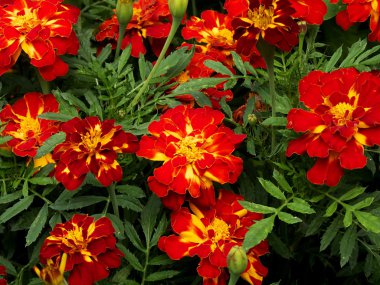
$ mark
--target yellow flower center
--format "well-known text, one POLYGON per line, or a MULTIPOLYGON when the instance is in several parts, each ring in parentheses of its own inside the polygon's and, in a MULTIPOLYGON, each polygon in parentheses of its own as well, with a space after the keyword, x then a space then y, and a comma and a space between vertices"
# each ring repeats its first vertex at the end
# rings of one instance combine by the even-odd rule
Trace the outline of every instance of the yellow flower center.
POLYGON ((90 129, 85 135, 81 135, 82 140, 82 144, 86 147, 89 152, 92 152, 96 150, 99 144, 100 142, 101 144, 102 139, 101 134, 102 136, 102 130, 100 125, 98 124, 94 126, 96 127, 90 129))
POLYGON ((190 78, 188 73, 190 72, 188 71, 185 71, 181 72, 177 78, 177 82, 180 84, 184 83, 188 81, 189 81, 190 78))
POLYGON ((203 150, 197 146, 198 142, 202 141, 198 138, 190 136, 188 136, 181 140, 178 145, 178 149, 176 152, 177 155, 183 155, 186 157, 187 161, 191 163, 202 158, 203 150))
POLYGON ((62 243, 68 247, 72 248, 75 251, 80 251, 87 248, 87 242, 84 238, 83 236, 83 232, 82 228, 77 226, 78 225, 74 225, 74 229, 67 232, 65 236, 63 236, 62 241, 62 243))
POLYGON ((212 46, 216 41, 218 44, 229 45, 233 45, 234 43, 233 37, 233 33, 231 30, 221 27, 215 27, 211 29, 213 30, 202 31, 199 33, 203 35, 203 38, 204 36, 206 42, 211 44, 212 46))
POLYGON ((355 110, 355 107, 348 103, 342 102, 334 106, 330 109, 330 114, 333 115, 334 119, 337 120, 339 126, 343 125, 347 122, 345 121, 351 120, 353 111, 355 110))
POLYGON ((12 18, 12 26, 22 33, 27 33, 40 24, 42 24, 42 22, 38 17, 35 12, 30 10, 31 9, 25 9, 25 14, 23 15, 14 15, 12 18))
POLYGON ((208 227, 207 230, 212 229, 214 232, 214 237, 212 238, 213 242, 217 243, 218 242, 221 240, 225 240, 229 238, 230 234, 229 230, 230 226, 224 221, 220 219, 217 218, 216 217, 208 227))
POLYGON ((20 126, 17 132, 12 133, 13 136, 20 139, 25 140, 29 137, 32 136, 38 139, 38 138, 40 134, 40 124, 38 119, 32 118, 28 116, 26 117, 22 117, 20 121, 20 126))
POLYGON ((269 25, 273 23, 274 13, 274 9, 272 6, 268 8, 260 4, 259 8, 252 10, 254 11, 249 10, 248 13, 248 17, 252 20, 253 24, 255 27, 260 29, 261 30, 266 30, 269 26, 269 25))

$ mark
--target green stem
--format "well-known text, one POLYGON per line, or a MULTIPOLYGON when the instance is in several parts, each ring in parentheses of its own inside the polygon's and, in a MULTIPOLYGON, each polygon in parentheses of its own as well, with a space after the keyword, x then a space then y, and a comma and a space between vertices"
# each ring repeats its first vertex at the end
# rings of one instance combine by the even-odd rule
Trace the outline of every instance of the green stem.
POLYGON ((147 242, 146 255, 145 261, 143 274, 141 284, 139 285, 143 285, 145 284, 147 269, 149 263, 150 249, 150 244, 149 239, 147 242))
POLYGON ((123 41, 126 30, 126 28, 127 24, 122 24, 124 25, 119 25, 119 36, 117 42, 116 52, 115 55, 115 60, 118 59, 119 55, 120 55, 122 42, 123 41))
POLYGON ((108 189, 112 205, 114 213, 118 218, 120 218, 119 211, 118 203, 116 197, 115 188, 115 184, 113 183, 106 189, 108 189))
POLYGON ((237 282, 239 280, 240 276, 236 274, 230 274, 229 282, 228 285, 235 285, 237 282))
POLYGON ((42 93, 44 94, 48 94, 50 93, 49 82, 48 82, 42 78, 41 74, 37 71, 38 76, 37 76, 38 78, 42 93))
POLYGON ((177 30, 181 23, 182 19, 174 17, 173 16, 173 20, 169 34, 166 40, 163 48, 155 64, 140 90, 132 101, 128 109, 128 111, 134 110, 133 109, 139 101, 142 95, 143 95, 147 88, 151 80, 155 74, 165 56, 166 53, 175 35, 177 30))
POLYGON ((34 190, 33 189, 29 189, 27 190, 33 193, 33 194, 41 199, 46 203, 49 205, 53 204, 52 202, 45 197, 40 194, 34 190))

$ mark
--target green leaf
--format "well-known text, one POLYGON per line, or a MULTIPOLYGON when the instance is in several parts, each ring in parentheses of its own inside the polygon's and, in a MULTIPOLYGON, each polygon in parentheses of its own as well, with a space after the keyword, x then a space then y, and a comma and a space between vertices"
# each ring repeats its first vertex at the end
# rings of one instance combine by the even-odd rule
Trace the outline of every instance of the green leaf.
POLYGON ((320 216, 315 217, 311 222, 308 227, 305 234, 306 237, 310 236, 318 232, 318 231, 325 220, 322 216, 318 215, 320 216))
POLYGON ((266 126, 279 126, 283 127, 287 125, 287 118, 283 117, 272 117, 265 119, 261 124, 261 125, 266 126))
POLYGON ((358 210, 369 206, 372 205, 373 202, 375 198, 373 197, 369 197, 351 206, 356 210, 358 210))
POLYGON ((166 271, 155 272, 147 276, 146 281, 152 282, 162 280, 169 279, 179 274, 180 272, 181 271, 169 270, 164 270, 166 271))
POLYGON ((36 185, 48 185, 55 184, 55 179, 52 177, 33 177, 28 180, 29 183, 36 185))
POLYGON ((78 98, 72 94, 71 93, 63 92, 59 94, 62 96, 63 100, 64 99, 72 105, 72 106, 79 107, 79 109, 87 114, 89 114, 89 110, 86 105, 85 105, 83 101, 82 101, 78 98))
POLYGON ((348 210, 346 210, 343 221, 344 228, 345 226, 346 228, 350 226, 352 223, 352 211, 348 210))
POLYGON ((31 225, 26 237, 26 245, 24 246, 28 246, 31 244, 36 241, 42 230, 45 225, 48 215, 48 205, 44 204, 42 208, 40 210, 35 219, 31 225))
POLYGON ((119 185, 117 186, 116 187, 116 191, 119 191, 117 192, 136 198, 143 198, 146 196, 143 190, 139 187, 132 185, 119 185))
POLYGON ((46 140, 41 147, 38 148, 35 158, 40 158, 47 154, 52 152, 55 147, 59 144, 65 141, 66 137, 66 135, 64 132, 60 132, 53 135, 46 140))
POLYGON ((118 248, 121 250, 124 255, 124 257, 135 270, 142 272, 144 271, 144 269, 137 257, 130 251, 125 247, 122 245, 118 244, 118 248))
POLYGON ((271 234, 268 238, 269 244, 272 249, 281 256, 286 259, 290 259, 292 256, 292 254, 289 248, 288 247, 276 234, 272 233, 271 234))
POLYGON ((243 201, 238 201, 241 206, 249 211, 258 213, 267 214, 274 213, 276 212, 276 208, 271 207, 254 203, 253 202, 243 201))
POLYGON ((231 55, 232 55, 235 66, 243 75, 246 75, 247 73, 246 69, 244 65, 244 63, 240 56, 236 52, 232 51, 231 50, 231 55))
POLYGON ((101 196, 79 196, 81 197, 76 197, 71 199, 67 201, 56 201, 54 204, 50 205, 50 209, 51 208, 58 211, 63 211, 77 209, 86 207, 102 202, 106 201, 106 198, 101 196))
POLYGON ((157 256, 156 256, 149 260, 149 265, 158 266, 169 265, 175 263, 175 261, 170 259, 166 254, 161 255, 157 256))
POLYGON ((374 215, 370 213, 361 211, 354 211, 354 214, 359 222, 361 224, 368 230, 377 234, 379 234, 380 232, 380 217, 374 215))
POLYGON ((339 3, 333 4, 329 1, 331 0, 324 0, 325 3, 328 9, 326 14, 324 16, 324 20, 326 21, 335 17, 338 13, 346 8, 346 5, 342 4, 339 0, 339 3))
POLYGON ((22 192, 20 191, 16 191, 18 192, 15 192, 5 195, 1 197, 0 198, 0 205, 2 204, 6 204, 14 201, 18 199, 22 196, 22 192))
POLYGON ((298 223, 303 221, 299 218, 288 213, 284 212, 279 212, 278 214, 278 218, 282 221, 289 224, 293 224, 298 223))
POLYGON ((244 110, 243 118, 244 126, 247 126, 248 122, 249 114, 250 116, 253 112, 255 107, 255 99, 254 97, 250 97, 247 102, 245 112, 244 110))
POLYGON ((84 97, 85 97, 90 106, 90 110, 89 115, 92 116, 98 116, 102 121, 103 117, 103 112, 102 107, 97 97, 96 97, 92 91, 88 90, 88 91, 84 93, 84 97))
POLYGON ((342 55, 342 47, 339 47, 334 53, 331 57, 329 61, 326 64, 324 70, 325 72, 329 72, 333 70, 338 62, 342 55))
POLYGON ((75 117, 72 115, 65 114, 63 113, 58 113, 48 112, 46 113, 45 113, 38 115, 38 118, 43 119, 57 121, 65 122, 70 120, 75 117))
POLYGON ((360 63, 363 65, 376 65, 380 63, 380 55, 376 55, 378 56, 375 56, 369 59, 365 60, 360 63))
POLYGON ((275 180, 276 180, 283 190, 284 190, 289 193, 293 193, 292 188, 288 183, 285 178, 280 172, 275 169, 274 168, 273 176, 275 180))
POLYGON ((17 272, 15 268, 11 262, 7 259, 2 256, 0 256, 0 265, 2 265, 6 267, 6 270, 7 274, 14 276, 18 275, 17 274, 17 272))
POLYGON ((0 216, 0 224, 4 223, 11 219, 17 215, 21 212, 25 210, 32 204, 34 197, 35 196, 31 195, 22 199, 15 204, 11 207, 7 208, 0 216))
POLYGON ((267 238, 268 234, 272 231, 274 225, 275 215, 270 216, 270 217, 257 221, 251 226, 246 234, 243 244, 243 248, 247 251, 257 245, 262 241, 267 238))
POLYGON ((325 212, 325 213, 324 217, 329 217, 331 216, 336 212, 338 204, 337 202, 334 202, 330 204, 327 208, 325 212))
POLYGON ((341 196, 339 198, 340 201, 345 201, 350 200, 357 197, 365 192, 366 187, 355 187, 341 196))
POLYGON ((214 87, 218 84, 222 82, 226 81, 226 78, 199 78, 197 79, 193 79, 181 84, 175 89, 171 92, 171 96, 172 95, 193 94, 191 92, 198 90, 201 90, 207 88, 214 87))
POLYGON ((14 136, 0 136, 0 144, 4 144, 14 138, 12 137, 14 136))
POLYGON ((320 251, 322 251, 326 249, 330 244, 333 240, 338 232, 338 231, 341 226, 341 217, 339 216, 337 216, 329 226, 326 230, 322 237, 320 247, 320 251))
POLYGON ((144 252, 146 251, 137 232, 133 226, 129 221, 126 221, 125 224, 125 232, 128 238, 135 247, 141 251, 144 252))
POLYGON ((169 223, 168 222, 165 215, 163 215, 160 220, 160 221, 155 229, 155 231, 152 237, 150 244, 151 247, 156 246, 160 237, 164 234, 167 228, 169 223))
POLYGON ((354 226, 350 226, 344 234, 340 242, 340 255, 341 257, 340 262, 340 266, 343 267, 349 260, 356 244, 357 242, 357 234, 356 227, 354 226))
POLYGON ((119 58, 118 57, 118 62, 117 73, 120 74, 127 63, 129 58, 130 58, 132 45, 128 45, 122 52, 119 58))
POLYGON ((219 102, 221 107, 225 114, 227 114, 228 118, 232 118, 232 111, 230 107, 226 102, 226 97, 223 97, 219 102))
POLYGON ((155 195, 152 195, 144 208, 141 213, 141 224, 146 240, 146 244, 149 245, 150 243, 157 217, 161 207, 160 199, 155 195))
POLYGON ((282 191, 270 181, 265 180, 262 178, 258 178, 258 179, 260 183, 267 192, 272 196, 280 200, 286 200, 286 198, 282 191))
POLYGON ((107 60, 110 55, 112 51, 112 45, 110 44, 108 44, 104 47, 103 47, 100 53, 97 57, 97 61, 101 64, 102 64, 107 60))
POLYGON ((28 184, 28 180, 27 179, 25 180, 24 181, 22 188, 22 193, 23 197, 27 197, 29 192, 28 190, 29 190, 28 184))
POLYGON ((225 66, 220 62, 211 60, 206 60, 203 62, 205 66, 210 68, 218 73, 225 75, 233 76, 234 75, 231 71, 230 69, 225 66))
POLYGON ((302 213, 305 214, 312 214, 316 212, 310 207, 309 203, 302 199, 298 198, 294 198, 293 201, 294 202, 289 203, 285 206, 288 206, 286 207, 296 212, 302 213))

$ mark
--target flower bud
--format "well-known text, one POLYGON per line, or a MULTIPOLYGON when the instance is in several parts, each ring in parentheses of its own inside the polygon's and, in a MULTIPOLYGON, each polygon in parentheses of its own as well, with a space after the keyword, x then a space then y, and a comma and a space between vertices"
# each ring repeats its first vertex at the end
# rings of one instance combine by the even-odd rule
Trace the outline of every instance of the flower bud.
POLYGON ((129 23, 132 18, 133 14, 133 1, 131 0, 119 0, 117 1, 116 10, 116 15, 120 26, 125 26, 129 23))
POLYGON ((305 21, 301 21, 297 23, 300 29, 300 34, 305 35, 307 31, 307 22, 305 21))
POLYGON ((249 114, 247 118, 248 123, 251 127, 252 126, 256 125, 257 119, 257 118, 255 114, 249 114))
POLYGON ((238 246, 233 246, 227 256, 227 263, 230 273, 234 274, 239 275, 245 271, 247 267, 248 263, 248 259, 245 251, 242 247, 238 246))
POLYGON ((173 17, 181 19, 183 18, 186 12, 188 4, 188 0, 168 0, 168 3, 171 14, 173 17))

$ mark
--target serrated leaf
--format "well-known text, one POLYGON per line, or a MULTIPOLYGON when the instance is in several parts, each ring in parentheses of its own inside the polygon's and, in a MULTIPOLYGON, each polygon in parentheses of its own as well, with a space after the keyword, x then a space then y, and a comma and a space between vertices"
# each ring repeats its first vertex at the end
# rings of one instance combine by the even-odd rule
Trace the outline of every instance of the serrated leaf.
POLYGON ((293 211, 305 214, 312 214, 316 212, 310 207, 309 203, 302 199, 298 198, 294 198, 293 201, 293 202, 287 204, 286 206, 293 211))
POLYGON ((132 185, 118 185, 117 187, 116 185, 116 190, 120 193, 125 194, 132 197, 137 198, 143 198, 146 196, 144 192, 140 187, 132 185))
POLYGON ((345 226, 346 228, 350 226, 352 223, 352 211, 348 210, 346 210, 343 221, 344 228, 345 226))
POLYGON ((153 232, 154 226, 155 226, 157 217, 161 207, 160 199, 155 195, 152 195, 144 208, 141 213, 141 224, 145 237, 147 246, 150 243, 153 232))
POLYGON ((124 257, 135 270, 142 272, 144 271, 144 269, 137 257, 130 251, 122 245, 118 244, 118 248, 121 250, 124 255, 124 257))
POLYGON ((365 192, 366 187, 355 187, 347 192, 341 196, 339 198, 340 201, 347 201, 353 199, 362 194, 365 192))
POLYGON ((0 136, 0 144, 4 144, 14 138, 12 137, 14 136, 0 136))
POLYGON ((337 216, 329 226, 326 230, 322 237, 320 247, 320 251, 322 251, 326 249, 330 244, 333 240, 338 232, 339 229, 341 224, 341 217, 339 216, 337 216))
POLYGON ((69 210, 78 209, 90 206, 101 202, 106 201, 106 198, 101 196, 82 196, 80 197, 76 197, 71 199, 67 201, 60 201, 50 205, 50 209, 51 208, 58 211, 64 211, 69 210))
POLYGON ((97 58, 97 61, 101 64, 102 64, 107 60, 110 55, 112 51, 112 45, 110 44, 108 44, 104 47, 103 47, 100 53, 97 58))
POLYGON ((0 265, 2 265, 6 267, 6 270, 7 274, 14 276, 18 275, 17 274, 17 272, 15 268, 11 262, 7 259, 2 256, 0 256, 0 265))
POLYGON ((156 228, 155 226, 155 231, 152 237, 150 244, 151 247, 156 246, 160 237, 163 235, 166 230, 168 226, 168 222, 165 215, 164 214, 161 218, 160 222, 158 224, 156 228))
POLYGON ((125 224, 125 232, 128 238, 134 246, 138 249, 143 252, 147 251, 146 250, 141 242, 141 240, 137 232, 133 226, 129 221, 126 221, 125 224))
POLYGON ((38 118, 43 119, 56 121, 65 122, 70 120, 74 118, 75 116, 67 114, 62 113, 58 113, 48 112, 46 113, 45 113, 38 115, 38 118))
POLYGON ((131 51, 132 45, 128 45, 122 52, 119 58, 118 59, 118 63, 117 72, 119 75, 122 71, 122 70, 127 63, 129 58, 131 54, 131 51))
POLYGON ((324 217, 329 217, 331 216, 336 212, 338 204, 337 202, 334 202, 330 204, 327 208, 325 212, 324 217))
POLYGON ((232 118, 232 111, 230 107, 226 102, 226 97, 223 97, 219 102, 221 107, 225 114, 227 114, 228 118, 232 118))
POLYGON ((286 200, 286 198, 282 191, 270 181, 265 180, 262 178, 258 178, 258 179, 260 183, 267 192, 272 196, 280 200, 286 200))
POLYGON ((342 55, 342 46, 338 48, 331 57, 329 61, 326 64, 324 70, 325 72, 329 72, 332 71, 341 57, 342 55))
POLYGON ((235 66, 243 75, 245 75, 247 74, 246 69, 244 65, 244 63, 240 56, 236 52, 232 51, 231 50, 231 55, 232 55, 235 66))
POLYGON ((218 84, 223 82, 226 81, 226 78, 200 78, 196 79, 193 79, 181 84, 175 89, 171 92, 171 95, 177 95, 188 94, 196 90, 201 90, 207 88, 214 87, 218 84))
POLYGON ((158 266, 169 265, 174 263, 175 261, 170 259, 166 254, 161 255, 157 256, 156 256, 149 260, 149 265, 158 266))
POLYGON ((286 259, 290 259, 292 256, 292 254, 290 250, 286 244, 276 235, 273 232, 268 238, 269 244, 272 249, 281 256, 286 259))
POLYGON ((65 92, 61 92, 60 94, 64 100, 65 99, 71 105, 77 107, 79 107, 79 109, 87 114, 89 113, 89 109, 87 107, 84 103, 83 101, 82 101, 78 98, 72 94, 70 93, 65 92))
POLYGON ((351 206, 356 210, 357 210, 365 208, 371 206, 375 198, 373 197, 369 197, 351 206))
POLYGON ((65 141, 66 137, 66 136, 65 132, 60 132, 53 135, 46 140, 41 147, 38 148, 35 158, 40 158, 44 156, 49 153, 51 153, 56 146, 61 143, 65 141))
POLYGON ((258 213, 267 214, 274 213, 276 212, 276 208, 271 207, 254 203, 253 202, 243 201, 238 201, 241 206, 249 211, 258 213))
POLYGON ((305 235, 306 237, 310 236, 314 234, 318 231, 325 220, 322 216, 317 216, 312 220, 307 229, 305 235))
POLYGON ((274 178, 281 187, 284 190, 289 193, 293 193, 292 188, 288 183, 283 175, 275 169, 273 173, 273 176, 274 178))
POLYGON ((358 211, 354 211, 354 214, 359 222, 361 224, 368 230, 377 234, 379 234, 380 232, 380 217, 374 215, 368 212, 358 211))
POLYGON ((8 208, 1 214, 0 219, 0 224, 4 223, 11 219, 20 213, 25 210, 30 206, 33 201, 34 197, 35 196, 31 195, 22 199, 15 204, 11 207, 8 208))
POLYGON ((28 185, 28 181, 26 178, 26 181, 25 179, 22 187, 22 191, 21 189, 23 197, 27 197, 28 195, 29 190, 28 185))
POLYGON ((55 184, 55 182, 54 178, 50 177, 34 177, 29 179, 28 178, 28 182, 35 185, 48 185, 55 184))
POLYGON ((284 212, 279 212, 278 214, 278 218, 282 221, 289 224, 293 224, 298 223, 303 221, 299 218, 288 213, 284 212))
POLYGON ((343 267, 349 260, 354 248, 357 241, 357 234, 356 227, 354 226, 350 226, 344 234, 340 242, 340 255, 341 257, 340 262, 340 266, 343 267))
POLYGON ((203 63, 204 65, 213 70, 217 72, 218 73, 225 75, 233 76, 233 74, 229 68, 224 65, 220 62, 211 60, 205 60, 203 63))
POLYGON ((155 272, 147 276, 146 281, 152 282, 162 280, 169 279, 179 274, 181 272, 179 271, 171 270, 167 270, 165 271, 155 272))
POLYGON ((267 238, 268 234, 272 231, 274 225, 275 215, 273 215, 269 217, 255 222, 249 229, 245 236, 243 244, 243 248, 247 251, 257 245, 262 241, 267 238))
POLYGON ((15 192, 5 195, 1 197, 0 198, 0 205, 2 204, 6 204, 14 201, 18 199, 22 196, 22 191, 19 191, 15 192))
POLYGON ((283 127, 287 125, 287 118, 283 117, 272 117, 265 119, 261 124, 261 125, 266 126, 281 126, 283 127))
POLYGON ((36 240, 40 234, 47 220, 48 214, 48 205, 44 204, 42 208, 40 210, 35 219, 31 225, 26 237, 26 245, 24 246, 28 246, 31 244, 36 241, 36 240))

